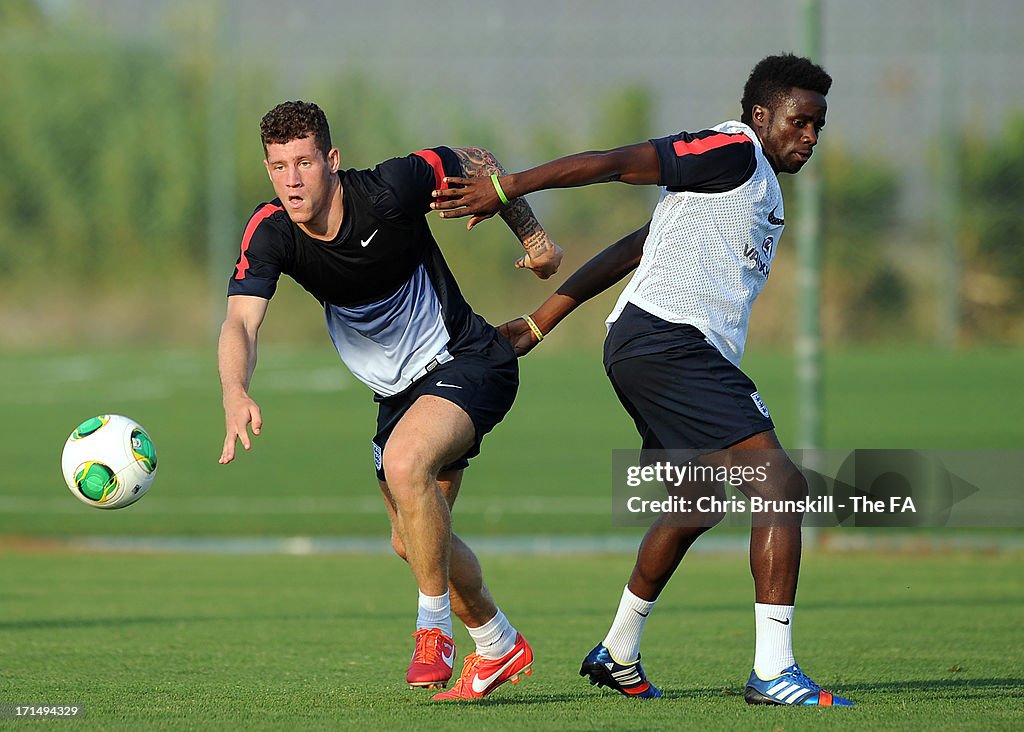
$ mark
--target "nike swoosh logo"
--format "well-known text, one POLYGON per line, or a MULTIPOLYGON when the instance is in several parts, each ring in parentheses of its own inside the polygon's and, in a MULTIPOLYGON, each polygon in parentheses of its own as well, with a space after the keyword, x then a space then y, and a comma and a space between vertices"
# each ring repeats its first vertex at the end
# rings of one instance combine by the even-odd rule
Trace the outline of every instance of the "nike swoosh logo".
POLYGON ((361 241, 361 246, 365 248, 372 240, 376 235, 378 233, 379 229, 373 232, 367 239, 361 241))
POLYGON ((444 663, 452 668, 455 655, 455 647, 449 645, 450 655, 445 655, 443 650, 441 656, 444 663))
POLYGON ((790 621, 789 619, 783 620, 778 619, 774 618, 768 618, 771 620, 783 625, 789 625, 790 621))
POLYGON ((777 207, 769 213, 768 218, 768 222, 773 225, 780 226, 785 224, 785 219, 780 219, 775 216, 775 210, 777 210, 777 207))
POLYGON ((639 612, 641 611, 634 609, 636 608, 632 608, 637 614, 643 617, 648 617, 649 613, 649 610, 647 613, 639 612))
POLYGON ((437 387, 445 387, 452 388, 461 389, 464 387, 457 385, 445 383, 441 380, 435 383, 437 387))
POLYGON ((517 653, 499 669, 488 677, 482 678, 477 673, 474 677, 472 683, 472 688, 475 693, 481 693, 488 689, 493 682, 510 666, 523 654, 524 650, 522 649, 517 653))

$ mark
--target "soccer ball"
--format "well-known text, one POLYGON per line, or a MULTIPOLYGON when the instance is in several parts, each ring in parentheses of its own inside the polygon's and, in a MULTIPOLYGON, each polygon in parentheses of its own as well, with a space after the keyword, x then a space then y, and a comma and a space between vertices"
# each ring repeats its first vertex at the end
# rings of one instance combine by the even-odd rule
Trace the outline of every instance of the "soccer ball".
POLYGON ((103 509, 118 509, 132 504, 145 494, 153 482, 157 466, 157 457, 154 445, 147 432, 133 420, 119 415, 100 415, 85 421, 72 432, 65 443, 62 455, 62 471, 67 486, 78 499, 90 506, 103 509))

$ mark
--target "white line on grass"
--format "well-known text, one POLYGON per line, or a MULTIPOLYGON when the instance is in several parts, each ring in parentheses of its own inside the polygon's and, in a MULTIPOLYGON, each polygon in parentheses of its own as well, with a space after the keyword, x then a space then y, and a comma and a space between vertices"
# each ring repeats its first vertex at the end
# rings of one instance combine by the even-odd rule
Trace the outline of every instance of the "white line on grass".
MULTIPOLYGON (((93 400, 164 400, 186 391, 204 388, 217 383, 213 355, 174 351, 142 351, 123 358, 104 354, 61 356, 27 357, 7 364, 0 380, 0 404, 50 404, 63 402, 86 393, 93 400), (126 367, 126 360, 135 363, 134 367, 126 367)), ((282 393, 324 393, 341 391, 353 385, 352 376, 338 363, 324 364, 321 355, 314 359, 304 357, 302 352, 272 351, 262 357, 259 371, 254 380, 255 388, 282 393)))
MULTIPOLYGON (((56 542, 59 547, 69 551, 82 552, 243 554, 277 554, 300 555, 331 554, 392 554, 393 550, 387 537, 301 537, 144 537, 100 536, 96 537, 74 537, 56 542)), ((509 535, 510 536, 462 537, 479 555, 536 555, 540 556, 594 554, 633 554, 636 550, 640 535, 581 535, 571 536, 509 535)), ((744 535, 704 536, 691 551, 702 553, 747 551, 747 540, 744 535)))

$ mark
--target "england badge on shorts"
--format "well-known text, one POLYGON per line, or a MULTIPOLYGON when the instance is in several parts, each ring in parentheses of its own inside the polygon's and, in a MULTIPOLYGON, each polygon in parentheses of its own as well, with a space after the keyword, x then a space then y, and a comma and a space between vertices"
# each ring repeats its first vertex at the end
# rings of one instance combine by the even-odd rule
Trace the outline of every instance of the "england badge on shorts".
POLYGON ((757 391, 755 391, 749 395, 759 411, 766 419, 770 419, 769 411, 757 391))

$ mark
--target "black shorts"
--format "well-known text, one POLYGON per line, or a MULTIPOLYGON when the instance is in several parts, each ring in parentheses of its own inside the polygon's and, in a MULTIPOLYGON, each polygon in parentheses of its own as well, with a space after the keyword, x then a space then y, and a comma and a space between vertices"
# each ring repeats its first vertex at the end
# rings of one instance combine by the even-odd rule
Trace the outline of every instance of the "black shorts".
POLYGON ((669 323, 630 305, 613 325, 606 342, 605 367, 618 398, 635 422, 645 450, 693 450, 708 452, 728 447, 758 433, 773 429, 774 425, 754 383, 705 339, 701 331, 690 325, 669 323))
POLYGON ((480 350, 458 353, 453 359, 438 366, 403 392, 390 397, 374 396, 379 405, 376 436, 372 439, 376 472, 379 480, 386 480, 382 465, 383 450, 391 433, 405 413, 420 396, 431 395, 443 398, 457 405, 469 415, 475 428, 474 445, 460 458, 441 470, 465 469, 470 459, 479 454, 483 437, 501 421, 511 408, 517 393, 519 382, 518 361, 512 346, 503 336, 492 330, 494 338, 480 350))

